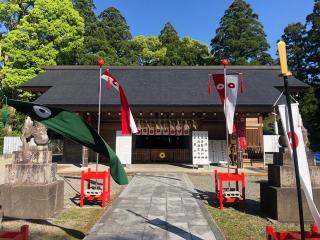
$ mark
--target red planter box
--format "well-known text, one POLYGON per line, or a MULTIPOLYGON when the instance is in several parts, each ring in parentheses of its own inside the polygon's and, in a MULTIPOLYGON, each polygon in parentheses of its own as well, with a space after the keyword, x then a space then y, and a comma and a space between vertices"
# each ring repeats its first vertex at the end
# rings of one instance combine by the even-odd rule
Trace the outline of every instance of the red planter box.
POLYGON ((83 207, 84 203, 84 201, 92 201, 90 202, 97 201, 101 201, 101 206, 105 208, 106 202, 106 201, 110 202, 110 191, 111 193, 110 186, 110 168, 107 170, 109 171, 93 172, 89 167, 88 172, 82 171, 81 174, 81 179, 80 200, 80 207, 83 207), (101 181, 102 179, 102 185, 101 194, 98 195, 94 194, 86 194, 85 187, 85 181, 87 181, 87 189, 90 189, 91 181, 95 181, 100 179, 101 181))
MULTIPOLYGON (((273 226, 269 225, 266 227, 267 239, 270 240, 300 240, 301 238, 301 236, 300 231, 286 232, 285 231, 281 232, 275 232, 273 228, 273 226)), ((320 234, 316 225, 314 224, 311 225, 311 230, 309 231, 305 231, 305 236, 306 240, 320 240, 320 234)))
POLYGON ((220 209, 223 209, 225 203, 231 203, 240 202, 240 203, 243 209, 245 206, 245 180, 244 173, 239 174, 237 173, 220 173, 216 170, 214 171, 215 181, 215 188, 216 198, 219 203, 220 209), (241 183, 241 192, 240 196, 234 197, 230 196, 226 196, 226 189, 222 187, 224 182, 234 182, 236 186, 235 189, 236 191, 240 191, 239 187, 239 183, 241 183))
POLYGON ((20 231, 18 232, 0 232, 0 239, 4 239, 13 240, 28 240, 29 238, 29 226, 27 225, 22 225, 20 231))

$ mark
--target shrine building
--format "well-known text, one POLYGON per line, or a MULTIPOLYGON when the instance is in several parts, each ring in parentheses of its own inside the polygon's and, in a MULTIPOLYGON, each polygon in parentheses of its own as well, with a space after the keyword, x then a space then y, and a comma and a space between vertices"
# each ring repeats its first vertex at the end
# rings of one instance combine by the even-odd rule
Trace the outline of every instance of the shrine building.
MULTIPOLYGON (((224 72, 222 66, 119 66, 113 66, 108 69, 118 79, 126 93, 131 110, 136 123, 140 130, 139 134, 122 136, 121 131, 120 100, 118 92, 113 89, 109 90, 105 81, 102 86, 101 113, 101 134, 106 141, 117 153, 123 164, 150 163, 167 163, 204 164, 217 163, 225 159, 226 125, 222 105, 215 87, 212 82, 212 95, 208 94, 207 87, 209 74, 220 74, 224 72)), ((51 66, 45 67, 44 72, 22 85, 23 89, 40 95, 35 101, 35 103, 61 108, 80 113, 96 130, 98 117, 99 66, 51 66)), ((243 157, 249 160, 262 161, 264 151, 263 146, 263 118, 273 111, 273 106, 282 92, 283 84, 279 66, 227 66, 227 73, 236 72, 243 74, 245 91, 242 95, 239 90, 237 101, 235 119, 245 121, 245 134, 247 145, 243 152, 243 157)), ((95 154, 78 144, 67 139, 63 139, 63 161, 68 162, 95 161, 95 154)), ((307 89, 308 85, 292 77, 289 81, 290 90, 293 95, 307 89)), ((236 139, 230 139, 232 153, 232 146, 236 147, 237 143, 236 139)), ((280 102, 284 103, 284 98, 280 97, 280 102)))

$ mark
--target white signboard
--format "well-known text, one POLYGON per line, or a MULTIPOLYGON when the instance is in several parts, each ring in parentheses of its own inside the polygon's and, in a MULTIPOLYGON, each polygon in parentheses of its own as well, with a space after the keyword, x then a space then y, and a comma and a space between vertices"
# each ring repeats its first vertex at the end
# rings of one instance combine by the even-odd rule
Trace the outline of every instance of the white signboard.
POLYGON ((122 135, 121 131, 117 131, 116 134, 116 153, 119 158, 121 163, 124 164, 131 164, 132 162, 132 135, 122 135))
POLYGON ((227 154, 226 149, 227 151, 226 145, 226 141, 224 140, 209 140, 209 161, 212 163, 227 163, 227 154))
POLYGON ((209 148, 208 132, 206 131, 193 131, 192 134, 192 148, 193 164, 207 165, 210 164, 209 159, 209 151, 208 146, 209 148))
POLYGON ((271 152, 269 153, 275 152, 279 152, 279 147, 280 147, 279 143, 279 139, 280 135, 263 135, 264 148, 264 152, 271 152))
POLYGON ((21 143, 20 137, 4 137, 3 154, 4 155, 11 155, 13 151, 18 151, 20 146, 22 146, 22 141, 21 143))

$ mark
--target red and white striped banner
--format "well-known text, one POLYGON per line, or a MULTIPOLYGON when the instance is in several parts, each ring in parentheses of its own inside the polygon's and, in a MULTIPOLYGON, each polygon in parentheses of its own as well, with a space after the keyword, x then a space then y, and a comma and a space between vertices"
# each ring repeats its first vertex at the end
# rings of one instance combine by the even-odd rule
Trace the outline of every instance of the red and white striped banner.
POLYGON ((119 92, 120 96, 121 105, 122 129, 122 134, 126 134, 137 133, 138 131, 133 117, 131 111, 129 107, 128 101, 124 91, 118 80, 108 71, 105 71, 101 78, 107 82, 108 87, 109 89, 111 85, 112 86, 119 92))

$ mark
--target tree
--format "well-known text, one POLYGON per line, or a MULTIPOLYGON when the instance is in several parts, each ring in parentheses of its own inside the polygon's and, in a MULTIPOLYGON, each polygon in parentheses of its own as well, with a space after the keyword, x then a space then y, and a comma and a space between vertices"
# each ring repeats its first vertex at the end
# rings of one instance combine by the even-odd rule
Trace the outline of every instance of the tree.
POLYGON ((0 27, 3 26, 8 30, 10 31, 16 29, 21 20, 29 11, 34 5, 35 0, 8 0, 4 1, 1 1, 0 6, 0 27))
POLYGON ((84 27, 83 19, 79 15, 74 9, 70 0, 51 1, 45 0, 36 0, 32 9, 20 20, 20 24, 17 25, 17 29, 12 30, 3 38, 2 43, 3 49, 9 57, 8 61, 1 71, 5 76, 3 82, 4 86, 14 92, 17 92, 25 96, 21 91, 17 90, 18 86, 29 79, 35 76, 40 72, 43 65, 68 64, 75 62, 76 56, 82 48, 84 27))
POLYGON ((237 64, 241 65, 246 64, 269 64, 273 63, 271 56, 266 52, 269 48, 263 28, 262 24, 259 22, 258 15, 254 13, 249 4, 248 4, 243 0, 235 0, 226 11, 220 21, 220 25, 216 32, 215 37, 211 40, 212 52, 215 57, 216 61, 218 61, 223 58, 227 58, 231 64, 237 64))
POLYGON ((130 42, 129 42, 132 38, 129 27, 127 24, 126 20, 121 14, 119 10, 113 7, 109 7, 109 8, 105 10, 99 15, 100 23, 103 29, 103 37, 108 41, 110 45, 115 51, 117 58, 117 64, 128 64, 130 60, 131 53, 130 48, 130 42))
POLYGON ((319 99, 320 93, 320 89, 318 88, 311 88, 304 94, 303 94, 301 99, 300 100, 300 105, 301 105, 300 109, 303 120, 305 126, 308 130, 309 135, 310 147, 313 151, 320 151, 320 122, 319 118, 320 114, 320 97, 319 99))
POLYGON ((211 62, 209 61, 213 58, 209 51, 208 46, 188 37, 186 37, 181 40, 179 54, 182 59, 182 65, 205 65, 211 62))
POLYGON ((167 52, 166 57, 164 60, 163 65, 181 65, 181 58, 179 54, 180 49, 181 45, 180 43, 180 39, 177 33, 177 32, 173 26, 170 22, 167 22, 164 27, 160 32, 159 39, 161 42, 163 46, 167 48, 167 52))
POLYGON ((163 47, 158 37, 154 37, 138 36, 139 37, 135 37, 132 41, 132 45, 135 53, 135 61, 133 62, 145 65, 157 65, 161 64, 166 56, 167 48, 163 47))
POLYGON ((97 64, 97 59, 104 58, 107 64, 112 63, 116 61, 116 55, 115 51, 111 46, 107 39, 105 37, 103 29, 97 17, 94 12, 95 6, 92 0, 73 0, 73 4, 75 9, 79 12, 80 16, 84 19, 85 24, 84 31, 84 43, 82 52, 78 55, 77 62, 78 64, 95 65, 97 64))
POLYGON ((319 53, 320 45, 320 0, 315 0, 313 11, 310 15, 307 16, 306 21, 307 29, 309 29, 307 33, 308 35, 308 44, 307 57, 306 61, 308 62, 308 74, 310 74, 310 82, 314 85, 320 86, 320 51, 319 53))
POLYGON ((303 81, 307 81, 306 64, 305 60, 306 54, 306 30, 304 25, 300 23, 294 23, 289 25, 284 29, 284 33, 281 38, 285 41, 287 50, 287 58, 288 64, 294 76, 303 81))

